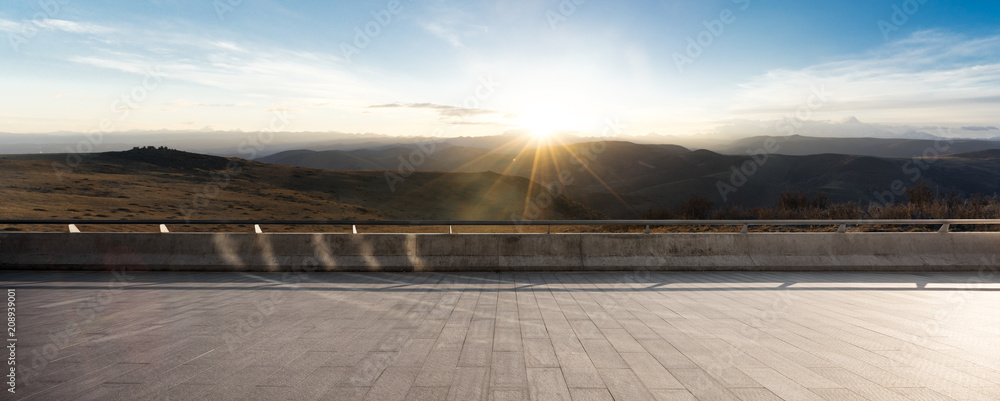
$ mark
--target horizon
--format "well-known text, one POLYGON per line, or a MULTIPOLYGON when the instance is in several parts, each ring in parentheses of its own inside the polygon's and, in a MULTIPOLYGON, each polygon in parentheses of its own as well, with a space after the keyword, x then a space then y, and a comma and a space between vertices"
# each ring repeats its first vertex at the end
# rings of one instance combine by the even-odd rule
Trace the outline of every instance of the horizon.
POLYGON ((0 30, 8 40, 1 48, 0 72, 11 78, 1 105, 0 132, 15 134, 170 131, 319 133, 368 133, 393 137, 467 137, 501 135, 510 131, 599 137, 609 121, 621 121, 622 134, 730 139, 749 136, 793 134, 812 136, 808 130, 781 130, 782 123, 837 126, 860 119, 857 130, 842 129, 841 137, 867 136, 873 125, 896 135, 947 129, 958 131, 944 136, 983 139, 1000 137, 1000 118, 993 113, 1000 98, 1000 25, 989 16, 1000 14, 1000 4, 977 0, 959 5, 909 0, 806 5, 745 0, 624 4, 571 0, 536 2, 507 0, 469 4, 445 0, 424 4, 396 0, 342 4, 304 3, 296 6, 216 0, 212 3, 182 2, 0 5, 0 30))
POLYGON ((243 0, 33 0, 0 2, 0 264, 8 302, 6 391, 21 399, 460 400, 641 400, 1000 399, 1000 251, 1000 0, 852 0, 837 2, 782 0, 482 0, 247 1, 243 0))

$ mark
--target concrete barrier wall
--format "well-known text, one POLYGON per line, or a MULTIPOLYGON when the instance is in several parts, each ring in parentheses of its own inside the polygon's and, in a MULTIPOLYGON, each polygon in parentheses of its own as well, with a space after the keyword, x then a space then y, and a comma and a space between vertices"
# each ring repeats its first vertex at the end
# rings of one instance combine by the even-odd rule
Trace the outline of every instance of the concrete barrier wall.
POLYGON ((111 269, 225 271, 507 271, 544 270, 585 271, 608 270, 710 270, 965 271, 1000 267, 1000 233, 844 233, 654 234, 342 234, 156 233, 1 233, 0 238, 0 269, 111 269))

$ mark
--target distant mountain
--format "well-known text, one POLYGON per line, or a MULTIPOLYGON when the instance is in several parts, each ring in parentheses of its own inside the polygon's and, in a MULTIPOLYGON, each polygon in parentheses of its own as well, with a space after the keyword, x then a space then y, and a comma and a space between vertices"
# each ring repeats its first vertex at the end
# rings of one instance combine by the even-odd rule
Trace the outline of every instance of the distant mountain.
MULTIPOLYGON (((782 191, 827 194, 832 202, 856 201, 862 203, 904 201, 901 189, 922 180, 940 192, 996 194, 1000 191, 1000 149, 984 149, 935 157, 882 157, 825 153, 812 155, 748 154, 727 155, 707 150, 689 150, 680 146, 608 141, 524 148, 515 143, 490 149, 435 144, 434 149, 414 145, 345 151, 289 151, 263 158, 287 166, 153 148, 85 155, 80 166, 53 171, 53 162, 66 163, 66 155, 38 155, 0 156, 0 193, 13 200, 2 212, 9 217, 184 217, 180 205, 189 204, 214 184, 226 183, 220 194, 208 196, 199 217, 264 218, 503 219, 519 216, 534 218, 634 218, 651 209, 674 208, 694 196, 708 197, 718 206, 773 207, 782 191), (220 175, 231 162, 240 167, 239 174, 220 175)), ((883 151, 904 149, 912 143, 883 144, 883 151)), ((794 149, 794 140, 813 140, 792 137, 793 143, 783 142, 779 149, 794 149)), ((957 140, 953 147, 967 146, 957 140)))
POLYGON ((497 165, 513 157, 513 149, 500 148, 494 151, 478 148, 451 146, 444 144, 434 144, 421 147, 416 146, 410 147, 397 146, 378 149, 363 149, 347 151, 330 150, 326 151, 293 150, 259 158, 260 162, 332 170, 398 170, 402 166, 403 170, 413 169, 430 171, 477 172, 495 170, 497 165))
POLYGON ((737 140, 728 144, 709 147, 714 151, 725 154, 744 155, 748 151, 754 151, 763 147, 766 141, 774 141, 778 148, 775 153, 785 155, 809 155, 830 153, 850 155, 903 158, 966 153, 989 149, 1000 149, 1000 142, 987 140, 949 139, 899 139, 877 138, 834 138, 791 135, 793 136, 759 136, 737 140))
POLYGON ((1000 159, 1000 149, 991 149, 979 151, 960 154, 946 156, 946 158, 959 160, 964 159, 992 160, 996 159, 1000 159))
MULTIPOLYGON (((744 150, 735 155, 727 155, 707 150, 690 150, 674 145, 644 145, 627 142, 597 142, 550 146, 510 153, 504 148, 491 151, 457 146, 429 154, 425 163, 415 167, 420 170, 465 171, 489 171, 528 178, 610 216, 617 218, 634 218, 651 209, 676 207, 695 195, 709 197, 717 205, 739 205, 745 207, 774 206, 781 191, 824 192, 835 202, 857 201, 863 203, 904 199, 898 194, 886 195, 895 185, 912 186, 921 179, 944 192, 953 188, 968 193, 994 193, 1000 191, 1000 157, 992 150, 930 158, 897 158, 826 153, 804 156, 775 154, 747 156, 745 149, 761 149, 763 138, 758 143, 746 142, 744 150)), ((353 164, 359 157, 372 168, 395 170, 411 149, 390 148, 377 151, 352 151, 347 154, 320 152, 297 158, 293 152, 272 160, 277 163, 308 164, 313 167, 323 166, 325 158, 335 159, 324 165, 340 168, 353 164)), ((881 144, 880 153, 913 154, 913 146, 933 146, 933 142, 879 140, 854 143, 830 151, 858 149, 865 144, 881 144)), ((980 145, 979 141, 971 145, 956 140, 951 149, 966 149, 980 145)), ((796 137, 789 142, 781 142, 779 152, 795 149, 796 137)), ((818 138, 803 138, 805 144, 818 138)), ((818 141, 833 146, 836 142, 818 141)), ((527 202, 536 201, 537 194, 527 202)))
POLYGON ((775 205, 782 191, 810 193, 824 192, 835 202, 855 201, 860 203, 905 201, 904 195, 890 193, 897 186, 910 187, 923 180, 943 193, 954 188, 962 193, 994 194, 1000 192, 1000 150, 989 150, 931 158, 883 158, 867 156, 832 154, 805 156, 771 155, 725 155, 705 150, 686 152, 668 152, 661 146, 640 145, 607 141, 605 150, 590 158, 581 156, 582 162, 572 162, 594 145, 580 144, 570 148, 539 149, 539 163, 534 163, 532 154, 523 154, 507 173, 529 177, 542 184, 559 181, 558 172, 570 171, 572 181, 565 194, 613 217, 634 217, 651 208, 674 208, 693 196, 707 196, 718 206, 766 207, 775 205))

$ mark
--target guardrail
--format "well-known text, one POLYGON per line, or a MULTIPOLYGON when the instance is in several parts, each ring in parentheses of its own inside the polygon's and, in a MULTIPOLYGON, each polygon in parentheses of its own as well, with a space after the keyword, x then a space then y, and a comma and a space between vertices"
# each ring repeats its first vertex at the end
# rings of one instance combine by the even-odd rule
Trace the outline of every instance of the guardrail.
POLYGON ((68 225, 71 232, 79 232, 77 225, 159 225, 162 232, 168 232, 166 225, 254 225, 256 232, 261 233, 261 225, 312 225, 349 226, 362 226, 562 226, 645 226, 648 234, 651 226, 742 226, 742 232, 746 234, 749 226, 839 226, 838 232, 846 232, 847 226, 879 225, 941 225, 939 232, 948 232, 951 225, 1000 225, 1000 219, 889 219, 867 220, 239 220, 218 219, 212 220, 175 220, 165 219, 141 220, 33 219, 0 219, 0 225, 68 225))
POLYGON ((474 271, 485 272, 508 271, 730 270, 751 271, 774 270, 865 271, 1000 271, 1000 219, 953 220, 548 220, 530 221, 418 220, 410 221, 374 220, 0 220, 0 225, 69 224, 72 232, 0 232, 0 270, 23 269, 127 269, 179 271, 301 271, 306 268, 321 271, 474 271), (374 230, 378 226, 394 226, 570 226, 618 226, 630 229, 602 232, 545 234, 493 233, 450 235, 450 228, 439 235, 404 234, 402 229, 374 230), (370 231, 395 231, 382 233, 312 232, 304 228, 299 233, 264 234, 259 225, 300 230, 295 225, 367 226, 370 231), (678 232, 660 235, 641 234, 641 227, 673 226, 744 226, 743 234, 736 229, 713 234, 678 232), (929 226, 931 232, 888 232, 844 234, 846 225, 874 225, 929 226), (92 232, 78 235, 76 225, 93 230, 96 225, 160 225, 160 232, 92 232), (776 232, 744 234, 748 226, 828 226, 821 232, 776 232), (986 225, 987 231, 940 234, 953 225, 986 225), (167 227, 188 224, 206 228, 195 233, 168 233, 167 227), (831 225, 841 225, 839 233, 831 225), (233 224, 252 225, 245 228, 233 224))

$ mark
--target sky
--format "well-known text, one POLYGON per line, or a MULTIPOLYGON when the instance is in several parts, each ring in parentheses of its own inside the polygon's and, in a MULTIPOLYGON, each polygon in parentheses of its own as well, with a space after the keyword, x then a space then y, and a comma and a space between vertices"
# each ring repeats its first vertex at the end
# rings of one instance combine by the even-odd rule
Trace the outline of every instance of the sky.
POLYGON ((857 120, 887 125, 971 127, 966 136, 1000 137, 1000 15, 1000 1, 882 0, 809 1, 795 0, 710 0, 688 1, 528 0, 456 1, 439 0, 315 1, 282 2, 269 0, 29 1, 9 0, 0 5, 0 132, 19 133, 172 130, 294 131, 458 136, 494 135, 509 131, 599 133, 611 125, 630 134, 703 135, 739 126, 773 127, 773 122, 791 119, 839 123, 857 120))

